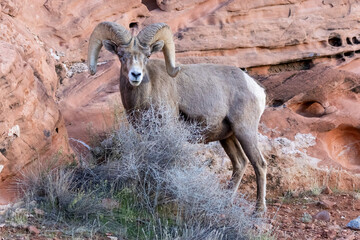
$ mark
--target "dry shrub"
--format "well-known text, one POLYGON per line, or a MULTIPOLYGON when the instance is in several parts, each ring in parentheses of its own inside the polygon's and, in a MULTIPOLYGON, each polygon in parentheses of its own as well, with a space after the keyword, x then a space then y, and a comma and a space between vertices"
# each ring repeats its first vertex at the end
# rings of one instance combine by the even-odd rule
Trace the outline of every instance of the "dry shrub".
POLYGON ((177 203, 179 207, 179 211, 178 215, 182 216, 181 222, 189 224, 197 224, 201 223, 202 226, 208 226, 222 233, 225 239, 240 239, 245 238, 247 231, 255 225, 260 225, 260 219, 254 217, 251 213, 253 208, 240 194, 232 197, 233 191, 225 188, 220 184, 219 180, 215 174, 209 171, 207 167, 193 163, 186 167, 180 168, 173 168, 168 173, 168 185, 175 197, 174 199, 177 203))
POLYGON ((88 182, 82 182, 76 179, 76 174, 77 168, 72 168, 68 166, 57 166, 53 164, 53 159, 47 163, 43 162, 35 164, 25 172, 23 172, 19 185, 22 190, 25 199, 27 203, 34 201, 38 203, 39 207, 43 208, 48 216, 53 219, 57 219, 61 218, 79 220, 87 220, 90 215, 95 215, 105 210, 101 205, 101 201, 104 196, 103 186, 97 185, 88 190, 84 188, 92 184, 88 182))
MULTIPOLYGON (((251 214, 252 207, 239 195, 232 197, 233 192, 221 185, 219 179, 204 163, 201 155, 202 145, 197 143, 201 141, 202 131, 198 124, 194 123, 190 124, 173 117, 171 110, 162 107, 156 109, 152 108, 142 114, 141 118, 136 120, 136 129, 125 123, 121 123, 118 129, 110 134, 99 146, 93 147, 94 154, 100 164, 92 164, 90 160, 86 163, 73 169, 67 168, 57 168, 25 178, 25 191, 30 198, 42 203, 49 201, 52 209, 59 214, 65 212, 67 217, 79 216, 84 219, 92 216, 106 213, 101 204, 101 199, 109 198, 118 200, 122 208, 121 202, 132 202, 127 205, 133 214, 140 214, 135 218, 140 219, 146 215, 146 220, 136 236, 126 233, 125 238, 148 239, 246 239, 249 231, 254 224, 259 225, 260 219, 254 218, 251 214), (130 193, 130 199, 128 194, 121 194, 125 191, 130 193)), ((127 228, 121 220, 116 223, 116 213, 123 213, 122 209, 115 209, 109 216, 107 224, 122 229, 127 228)))

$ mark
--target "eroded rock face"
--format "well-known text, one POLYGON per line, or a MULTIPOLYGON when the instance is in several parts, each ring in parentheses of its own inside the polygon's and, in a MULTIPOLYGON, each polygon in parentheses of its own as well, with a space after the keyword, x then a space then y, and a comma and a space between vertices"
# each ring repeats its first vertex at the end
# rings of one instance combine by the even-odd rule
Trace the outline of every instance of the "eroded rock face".
MULTIPOLYGON (((358 3, 345 1, 301 1, 297 0, 291 1, 276 0, 270 1, 212 1, 208 0, 181 11, 163 12, 155 16, 156 20, 169 18, 169 23, 176 32, 176 46, 178 53, 178 60, 187 63, 207 62, 220 63, 242 67, 268 66, 307 59, 314 61, 333 61, 334 66, 338 64, 345 65, 359 56, 359 37, 360 27, 357 23, 357 15, 358 3), (326 57, 333 56, 331 60, 326 57)), ((302 62, 298 68, 306 68, 309 62, 302 62)), ((177 1, 163 1, 169 4, 173 2, 174 7, 177 1)), ((154 21, 150 18, 146 23, 154 21)), ((273 72, 277 69, 268 69, 273 72)))
POLYGON ((184 10, 187 8, 191 8, 204 2, 206 2, 206 0, 195 0, 197 1, 191 0, 156 0, 156 3, 159 8, 164 11, 170 12, 176 10, 174 11, 179 11, 184 10))
POLYGON ((343 167, 360 173, 360 129, 355 127, 351 125, 342 124, 336 128, 329 131, 320 136, 320 140, 322 141, 326 151, 331 159, 335 160, 337 162, 343 167))
POLYGON ((360 140, 360 115, 359 111, 360 95, 357 90, 360 85, 360 75, 340 70, 332 69, 328 66, 319 65, 311 69, 267 76, 261 80, 267 89, 269 106, 262 117, 261 132, 266 137, 262 139, 269 142, 264 148, 267 155, 272 155, 274 159, 270 160, 270 171, 280 184, 282 189, 295 189, 301 186, 320 186, 327 185, 342 189, 351 190, 360 188, 360 140), (273 147, 268 148, 269 144, 273 147))
MULTIPOLYGON (((118 60, 114 61, 110 61, 98 67, 98 71, 100 75, 91 76, 86 72, 76 74, 73 78, 64 80, 64 84, 59 88, 58 97, 60 98, 59 107, 66 121, 66 127, 68 130, 71 138, 69 143, 78 145, 75 140, 80 140, 90 144, 89 141, 93 134, 106 131, 114 126, 115 122, 115 117, 118 112, 120 115, 123 110, 119 89, 119 74, 120 70, 118 60)), ((80 150, 82 147, 80 144, 80 150)))
MULTIPOLYGON (((16 3, 10 1, 9 6, 6 1, 1 3, 0 24, 0 126, 0 189, 3 187, 2 183, 8 178, 16 174, 26 166, 36 160, 50 158, 52 154, 61 151, 65 154, 71 153, 68 142, 67 136, 67 132, 64 121, 55 101, 55 92, 57 88, 58 80, 54 66, 54 62, 43 43, 23 25, 14 19, 12 15, 15 15, 18 10, 16 3)), ((0 203, 5 196, 4 192, 0 190, 0 203)))
POLYGON ((25 0, 27 1, 12 0, 13 2, 20 3, 27 8, 22 7, 18 12, 16 19, 26 24, 28 28, 53 49, 53 54, 57 56, 61 62, 80 62, 86 60, 87 48, 87 43, 89 36, 96 25, 102 21, 115 21, 126 26, 133 22, 137 22, 149 16, 148 10, 145 5, 141 4, 141 0, 129 1, 105 0, 92 0, 88 1, 82 0, 78 1, 66 0, 51 0, 46 1, 42 0, 25 0))

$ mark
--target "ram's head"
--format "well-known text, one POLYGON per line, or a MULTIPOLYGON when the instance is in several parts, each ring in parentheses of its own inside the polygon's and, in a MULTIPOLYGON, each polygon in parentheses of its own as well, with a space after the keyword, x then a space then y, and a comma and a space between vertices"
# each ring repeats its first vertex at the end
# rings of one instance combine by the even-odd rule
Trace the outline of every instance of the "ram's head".
POLYGON ((153 24, 146 27, 136 36, 132 36, 129 31, 119 24, 111 22, 102 22, 95 28, 90 38, 88 52, 88 58, 89 70, 92 75, 96 73, 97 61, 101 47, 104 45, 106 49, 118 56, 122 66, 122 73, 128 76, 129 81, 131 85, 136 86, 140 85, 143 79, 145 72, 145 68, 149 58, 152 53, 162 50, 164 55, 167 72, 171 77, 175 77, 181 68, 175 66, 175 48, 171 31, 168 25, 161 23, 153 24))

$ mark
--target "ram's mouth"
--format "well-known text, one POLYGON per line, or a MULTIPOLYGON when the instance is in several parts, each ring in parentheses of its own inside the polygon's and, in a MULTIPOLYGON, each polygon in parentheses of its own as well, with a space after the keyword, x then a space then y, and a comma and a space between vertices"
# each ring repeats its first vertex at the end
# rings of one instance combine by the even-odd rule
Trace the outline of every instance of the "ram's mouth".
POLYGON ((141 82, 142 81, 131 80, 130 83, 132 86, 139 86, 141 82))

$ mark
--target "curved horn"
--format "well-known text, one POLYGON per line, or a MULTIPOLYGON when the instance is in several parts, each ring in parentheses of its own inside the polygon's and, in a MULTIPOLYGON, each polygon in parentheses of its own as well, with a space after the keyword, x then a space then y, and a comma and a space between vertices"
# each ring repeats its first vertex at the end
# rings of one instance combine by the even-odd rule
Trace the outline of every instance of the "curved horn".
POLYGON ((157 24, 152 24, 140 31, 137 37, 141 45, 146 46, 150 46, 157 41, 160 40, 164 41, 163 53, 165 58, 166 68, 168 73, 171 77, 175 77, 178 73, 180 69, 179 67, 175 67, 175 45, 173 39, 172 33, 170 28, 167 24, 163 23, 155 23, 157 24))
POLYGON ((117 44, 118 46, 122 45, 126 45, 130 43, 132 39, 130 32, 122 26, 116 23, 112 22, 100 22, 95 28, 92 33, 90 37, 88 51, 88 65, 91 75, 93 75, 96 73, 97 61, 100 50, 103 45, 102 40, 110 40, 117 44))

